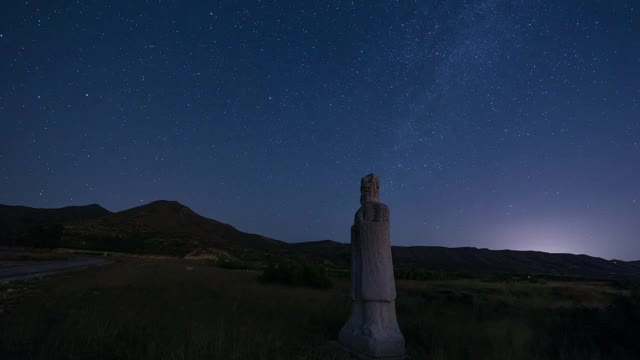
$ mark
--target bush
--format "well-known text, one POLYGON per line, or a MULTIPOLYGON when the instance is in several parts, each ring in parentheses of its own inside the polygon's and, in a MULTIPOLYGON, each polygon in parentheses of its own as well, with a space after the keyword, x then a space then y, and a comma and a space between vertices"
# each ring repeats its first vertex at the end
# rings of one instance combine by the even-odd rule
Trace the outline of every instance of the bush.
POLYGON ((422 268, 411 267, 409 268, 398 268, 394 269, 394 274, 396 279, 415 280, 441 280, 445 278, 445 274, 440 271, 435 271, 422 268))
POLYGON ((268 265, 264 270, 259 280, 266 282, 280 283, 292 286, 303 286, 317 288, 331 288, 332 284, 331 280, 326 269, 322 267, 293 261, 288 261, 268 265))
POLYGON ((240 260, 232 258, 224 258, 217 260, 215 263, 216 266, 221 268, 237 270, 245 270, 249 268, 247 264, 244 262, 240 260))
POLYGON ((230 257, 221 257, 213 259, 193 260, 190 261, 194 261, 199 262, 206 265, 213 266, 225 269, 238 270, 246 270, 250 268, 248 263, 236 258, 230 257))

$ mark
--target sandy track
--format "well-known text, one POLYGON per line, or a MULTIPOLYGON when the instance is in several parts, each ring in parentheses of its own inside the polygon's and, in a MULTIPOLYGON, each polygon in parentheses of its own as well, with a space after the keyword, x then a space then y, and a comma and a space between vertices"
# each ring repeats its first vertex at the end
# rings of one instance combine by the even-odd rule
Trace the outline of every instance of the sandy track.
POLYGON ((114 262, 108 259, 89 257, 77 257, 70 260, 62 261, 43 262, 35 264, 32 263, 27 265, 10 266, 0 268, 0 283, 42 276, 64 271, 79 270, 85 269, 93 267, 106 265, 114 262))

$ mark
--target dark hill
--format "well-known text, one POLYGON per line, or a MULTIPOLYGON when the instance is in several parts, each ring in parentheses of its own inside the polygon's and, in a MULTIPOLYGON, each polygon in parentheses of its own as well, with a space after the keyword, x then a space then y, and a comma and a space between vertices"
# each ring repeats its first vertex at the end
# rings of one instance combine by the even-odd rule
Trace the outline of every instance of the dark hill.
MULTIPOLYGON (((473 247, 452 248, 432 246, 415 246, 411 247, 393 246, 392 250, 394 266, 403 268, 412 267, 447 271, 476 273, 480 272, 534 274, 541 274, 576 277, 624 279, 635 278, 640 280, 640 261, 633 261, 607 260, 586 255, 558 254, 534 251, 494 250, 473 248, 473 247)), ((295 244, 291 244, 293 249, 300 252, 328 258, 337 263, 348 261, 350 244, 324 240, 320 241, 295 244)))
MULTIPOLYGON (((98 205, 93 205, 55 209, 36 209, 19 206, 0 206, 0 245, 43 246, 182 256, 196 249, 209 248, 229 250, 259 259, 264 259, 264 251, 276 252, 282 255, 296 255, 330 261, 335 264, 348 266, 350 259, 350 245, 329 240, 291 244, 254 234, 242 232, 230 225, 200 216, 187 207, 175 201, 158 201, 116 213, 112 213, 98 205)), ((597 278, 640 279, 640 261, 607 260, 586 255, 558 254, 530 251, 494 250, 471 248, 452 248, 429 246, 403 247, 395 245, 392 249, 395 267, 414 268, 460 272, 486 272, 557 275, 597 278)))
POLYGON ((45 209, 22 206, 18 206, 0 205, 0 245, 39 246, 55 246, 54 240, 59 237, 62 225, 71 221, 82 220, 88 220, 111 214, 111 212, 96 204, 84 206, 72 206, 60 208, 45 209))
POLYGON ((201 247, 232 248, 247 248, 263 250, 279 248, 285 244, 280 241, 253 234, 242 232, 230 225, 200 216, 187 207, 175 201, 157 201, 152 203, 94 219, 71 222, 65 225, 62 240, 63 246, 75 248, 143 253, 151 253, 181 256, 201 247))
POLYGON ((433 269, 468 272, 490 272, 540 274, 547 274, 596 278, 640 278, 640 269, 631 262, 616 260, 607 260, 597 257, 582 255, 551 253, 536 251, 493 250, 468 247, 464 248, 429 247, 414 246, 416 247, 393 247, 394 258, 405 266, 427 266, 433 269))

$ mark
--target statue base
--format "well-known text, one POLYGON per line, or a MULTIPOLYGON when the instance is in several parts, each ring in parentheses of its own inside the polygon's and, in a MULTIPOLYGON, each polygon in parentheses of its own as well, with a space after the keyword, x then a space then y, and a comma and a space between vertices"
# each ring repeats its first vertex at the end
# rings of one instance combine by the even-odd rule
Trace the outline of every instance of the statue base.
POLYGON ((401 333, 397 323, 395 311, 395 302, 377 301, 354 301, 352 305, 352 312, 350 318, 340 332, 338 340, 344 349, 349 352, 354 354, 363 359, 404 359, 406 354, 404 337, 401 333))

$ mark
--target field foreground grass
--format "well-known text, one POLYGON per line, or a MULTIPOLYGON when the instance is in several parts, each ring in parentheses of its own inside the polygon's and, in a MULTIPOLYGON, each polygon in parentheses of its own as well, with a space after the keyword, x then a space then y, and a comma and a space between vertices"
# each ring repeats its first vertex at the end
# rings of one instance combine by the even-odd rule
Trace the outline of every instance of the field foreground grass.
MULTIPOLYGON (((349 312, 348 279, 335 280, 333 289, 321 290, 260 283, 258 272, 223 269, 181 261, 122 259, 115 264, 82 272, 61 274, 43 279, 5 284, 0 287, 0 359, 350 359, 349 355, 342 352, 332 343, 349 312)), ((640 359, 640 298, 636 289, 602 282, 538 281, 539 282, 469 279, 430 281, 398 281, 397 311, 400 325, 408 343, 409 359, 640 359)))

